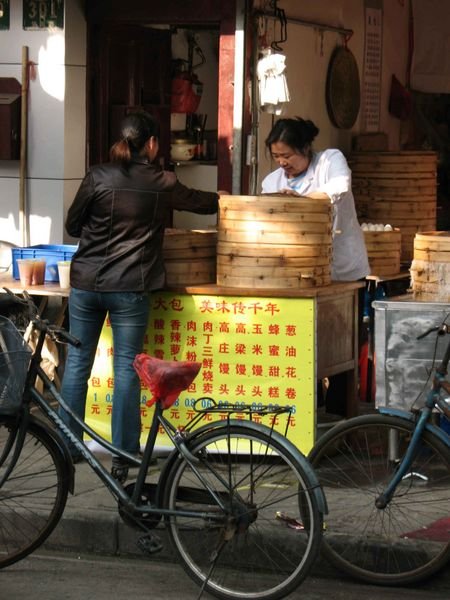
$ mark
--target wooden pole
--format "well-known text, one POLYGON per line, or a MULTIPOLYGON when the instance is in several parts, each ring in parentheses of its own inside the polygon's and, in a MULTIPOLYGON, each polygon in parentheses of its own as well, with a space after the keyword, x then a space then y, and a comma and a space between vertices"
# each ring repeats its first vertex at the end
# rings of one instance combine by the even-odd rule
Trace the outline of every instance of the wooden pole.
POLYGON ((27 126, 28 104, 28 46, 22 46, 22 77, 21 100, 21 123, 20 146, 20 162, 19 185, 19 230, 22 246, 29 246, 29 236, 28 217, 26 193, 27 150, 27 126))

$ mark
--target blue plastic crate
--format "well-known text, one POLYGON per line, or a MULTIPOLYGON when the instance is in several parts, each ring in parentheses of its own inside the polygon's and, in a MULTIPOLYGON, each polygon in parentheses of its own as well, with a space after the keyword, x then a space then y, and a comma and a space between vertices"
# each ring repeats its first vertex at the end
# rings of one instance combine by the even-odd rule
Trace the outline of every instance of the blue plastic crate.
POLYGON ((46 260, 45 281, 55 282, 59 281, 57 262, 62 261, 70 260, 77 249, 77 245, 37 245, 23 248, 12 248, 13 274, 13 279, 19 279, 19 272, 17 263, 17 259, 22 259, 37 258, 46 260))

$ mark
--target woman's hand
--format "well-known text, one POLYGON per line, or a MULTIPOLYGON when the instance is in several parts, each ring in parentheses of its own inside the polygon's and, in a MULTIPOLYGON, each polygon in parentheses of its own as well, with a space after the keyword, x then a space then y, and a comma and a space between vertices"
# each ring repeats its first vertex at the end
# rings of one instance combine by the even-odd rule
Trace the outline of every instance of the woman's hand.
POLYGON ((300 194, 294 190, 289 188, 284 188, 286 189, 283 189, 276 193, 278 193, 284 195, 292 196, 296 196, 298 197, 302 195, 300 194))
POLYGON ((319 191, 315 191, 304 195, 310 198, 317 199, 324 199, 330 200, 330 199, 329 195, 323 192, 319 191))

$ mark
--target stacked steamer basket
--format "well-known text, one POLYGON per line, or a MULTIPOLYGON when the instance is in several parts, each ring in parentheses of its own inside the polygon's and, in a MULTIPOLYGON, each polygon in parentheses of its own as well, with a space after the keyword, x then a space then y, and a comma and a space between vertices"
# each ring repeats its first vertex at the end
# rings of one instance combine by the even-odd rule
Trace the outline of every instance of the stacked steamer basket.
POLYGON ((352 172, 352 186, 360 222, 365 221, 388 223, 401 230, 401 262, 410 264, 413 257, 414 236, 418 232, 436 229, 436 206, 437 182, 436 178, 437 160, 436 153, 419 151, 402 151, 398 152, 356 152, 351 155, 349 162, 352 172))
POLYGON ((411 267, 411 286, 414 295, 422 299, 427 300, 446 302, 450 302, 450 232, 446 231, 430 231, 416 234, 414 241, 414 257, 411 267))
POLYGON ((329 285, 331 281, 331 248, 332 244, 331 227, 331 201, 281 195, 264 195, 262 196, 228 196, 220 198, 220 204, 217 253, 217 283, 224 286, 254 289, 308 288, 329 285))
POLYGON ((216 277, 216 260, 217 230, 198 230, 166 229, 163 244, 163 256, 166 273, 166 285, 171 286, 185 286, 209 283, 215 283, 216 277))
POLYGON ((393 228, 389 225, 384 226, 380 225, 380 230, 365 228, 363 223, 362 227, 364 234, 370 269, 372 274, 382 277, 392 276, 400 273, 401 253, 401 233, 399 229, 393 228))

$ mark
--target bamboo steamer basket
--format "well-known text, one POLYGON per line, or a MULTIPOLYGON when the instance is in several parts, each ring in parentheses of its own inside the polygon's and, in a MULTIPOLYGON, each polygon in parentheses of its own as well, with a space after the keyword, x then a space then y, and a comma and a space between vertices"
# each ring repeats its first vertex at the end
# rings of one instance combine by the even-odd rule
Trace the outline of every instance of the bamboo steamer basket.
POLYGON ((395 229, 392 231, 364 231, 364 236, 371 273, 378 276, 391 276, 400 273, 401 255, 401 233, 399 229, 395 229))
POLYGON ((399 152, 355 152, 349 158, 349 164, 352 170, 352 187, 359 221, 368 221, 389 223, 401 230, 401 262, 410 263, 413 257, 414 239, 417 232, 436 229, 437 201, 437 156, 435 152, 425 151, 403 151, 399 152))
POLYGON ((261 289, 306 288, 325 286, 331 284, 331 263, 332 245, 331 226, 332 214, 331 201, 281 195, 265 195, 261 196, 230 196, 222 197, 219 202, 219 219, 217 253, 217 284, 231 287, 261 289))
POLYGON ((430 231, 416 234, 414 241, 414 257, 411 267, 411 283, 413 294, 424 299, 429 299, 435 301, 450 301, 450 232, 446 231, 430 231))
POLYGON ((166 285, 171 286, 185 286, 210 283, 216 283, 216 260, 217 230, 198 230, 166 229, 163 242, 163 256, 166 274, 166 285))

